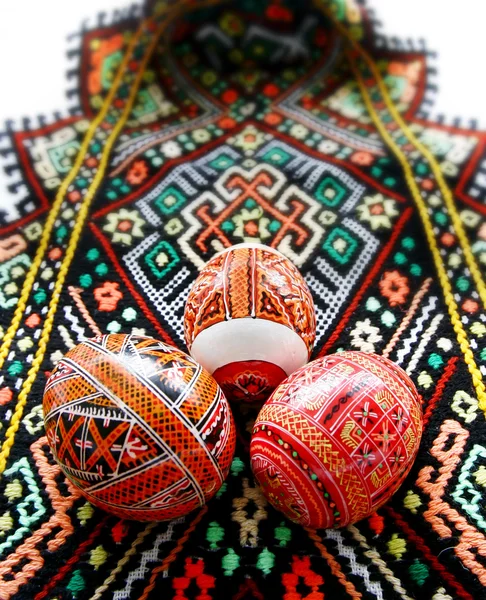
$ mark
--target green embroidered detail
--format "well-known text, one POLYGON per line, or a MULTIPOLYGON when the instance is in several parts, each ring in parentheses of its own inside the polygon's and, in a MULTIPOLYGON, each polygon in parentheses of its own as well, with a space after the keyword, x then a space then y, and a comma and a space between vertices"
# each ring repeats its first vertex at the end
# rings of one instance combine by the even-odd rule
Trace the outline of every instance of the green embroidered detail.
POLYGON ((177 211, 183 206, 186 201, 186 197, 176 188, 173 186, 169 186, 165 191, 160 194, 154 202, 154 203, 161 211, 165 215, 169 215, 177 211))
POLYGON ((85 581, 80 570, 73 571, 73 573, 67 586, 67 588, 72 594, 74 598, 77 598, 80 593, 85 589, 85 581))
POLYGON ((475 464, 479 458, 486 459, 486 448, 480 445, 475 444, 463 464, 460 472, 456 489, 451 495, 455 501, 459 503, 461 507, 475 522, 480 529, 486 532, 486 519, 481 513, 484 509, 483 494, 483 490, 477 490, 471 480, 471 476, 475 468, 475 464))
POLYGON ((435 212, 433 216, 434 221, 439 225, 444 226, 449 221, 448 217, 445 213, 441 212, 435 212))
POLYGON ((209 525, 206 534, 206 539, 210 544, 210 548, 214 550, 218 549, 218 543, 224 539, 225 532, 223 527, 221 527, 218 523, 213 521, 209 525))
POLYGON ((444 362, 443 357, 436 353, 431 353, 428 359, 428 363, 432 368, 436 369, 440 368, 443 364, 444 362))
POLYGON ((470 286, 470 284, 469 280, 465 277, 461 276, 456 281, 456 286, 460 291, 464 292, 468 290, 470 286))
POLYGON ((398 265, 402 265, 406 263, 407 261, 408 260, 406 255, 405 254, 401 252, 397 252, 394 256, 394 262, 398 265))
POLYGON ((423 586, 429 575, 429 568, 425 564, 421 562, 416 558, 414 562, 408 569, 410 576, 419 586, 423 586))
POLYGON ((240 564, 240 558, 232 548, 229 548, 226 555, 222 559, 222 564, 223 572, 225 576, 232 576, 235 570, 239 568, 240 564))
POLYGON ((410 267, 410 273, 414 276, 420 276, 422 273, 422 268, 420 265, 416 264, 411 264, 410 267))
POLYGON ((330 207, 334 207, 338 206, 347 194, 346 188, 338 183, 336 180, 330 177, 325 177, 317 188, 315 194, 316 198, 322 203, 330 207))
POLYGON ((157 278, 161 279, 180 262, 179 256, 170 243, 164 240, 160 242, 146 255, 145 260, 146 263, 150 268, 152 272, 157 278))
POLYGON ((122 313, 122 316, 126 321, 131 322, 135 320, 137 318, 138 314, 136 310, 131 307, 127 307, 129 308, 124 309, 122 313))
POLYGON ((278 166, 282 166, 286 164, 290 159, 291 155, 286 152, 282 149, 278 147, 276 147, 267 151, 261 158, 265 161, 278 166))
POLYGON ((381 306, 381 302, 378 299, 374 297, 369 297, 366 303, 366 309, 372 312, 376 312, 381 306))
POLYGON ((405 237, 401 242, 402 247, 407 250, 411 250, 416 246, 415 241, 413 238, 409 237, 405 237))
POLYGON ((34 295, 34 300, 37 304, 42 305, 44 304, 47 297, 46 293, 43 289, 39 289, 34 295))
POLYGON ((326 250, 331 257, 332 258, 341 265, 347 264, 352 256, 355 252, 358 246, 358 242, 349 232, 338 226, 333 229, 327 237, 322 246, 323 250, 326 250))
POLYGON ((102 276, 106 275, 109 271, 109 269, 106 263, 101 263, 96 266, 95 271, 97 275, 102 276))
POLYGON ((223 482, 215 497, 218 499, 223 495, 223 493, 227 491, 227 483, 225 482, 223 482))
POLYGON ((221 170, 226 169, 234 164, 234 160, 228 156, 224 154, 222 154, 208 164, 210 166, 218 170, 221 170))
POLYGON ((6 549, 10 548, 17 542, 24 538, 24 536, 30 533, 32 527, 46 512, 39 489, 28 461, 27 457, 24 456, 3 473, 7 477, 19 473, 25 482, 30 493, 19 503, 15 506, 15 510, 18 514, 18 522, 21 527, 17 527, 14 533, 7 537, 5 541, 0 544, 0 555, 6 549))
POLYGON ((109 333, 117 333, 121 331, 122 327, 121 325, 118 321, 114 320, 109 323, 106 327, 106 328, 109 333))
POLYGON ((23 365, 20 361, 16 360, 8 367, 7 372, 12 376, 20 375, 23 371, 23 365))
POLYGON ((96 248, 91 248, 86 254, 86 258, 90 261, 94 261, 98 259, 100 255, 100 253, 98 249, 96 248))
POLYGON ((92 285, 92 276, 88 273, 86 273, 79 276, 79 282, 81 286, 82 287, 86 289, 92 285))
POLYGON ((288 543, 292 538, 292 533, 290 529, 285 525, 285 521, 282 521, 279 526, 275 528, 275 537, 279 542, 279 547, 286 547, 288 543))
POLYGON ((386 309, 381 316, 381 321, 384 325, 388 327, 392 327, 395 323, 396 322, 396 318, 394 314, 390 311, 386 309))
POLYGON ((231 473, 236 476, 245 469, 245 465, 243 461, 238 457, 235 456, 232 462, 231 467, 231 473))
POLYGON ((256 567, 262 571, 265 575, 269 575, 275 564, 275 556, 268 548, 264 548, 259 555, 257 560, 256 567))

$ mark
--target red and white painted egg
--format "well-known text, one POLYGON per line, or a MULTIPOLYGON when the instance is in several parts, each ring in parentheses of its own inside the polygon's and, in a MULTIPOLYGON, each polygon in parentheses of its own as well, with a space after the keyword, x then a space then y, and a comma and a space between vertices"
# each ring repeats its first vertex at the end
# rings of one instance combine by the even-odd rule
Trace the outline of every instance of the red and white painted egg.
POLYGON ((46 434, 55 459, 66 476, 91 503, 119 517, 144 521, 168 520, 185 515, 202 505, 216 494, 228 473, 235 449, 235 428, 230 408, 215 380, 189 356, 173 347, 152 338, 134 335, 110 334, 84 341, 73 348, 59 362, 48 380, 43 397, 43 405, 46 434))
POLYGON ((184 322, 186 343, 193 358, 212 374, 230 400, 249 402, 263 402, 283 379, 308 362, 314 343, 316 330, 315 311, 312 296, 304 279, 293 263, 277 250, 260 244, 239 244, 216 254, 203 268, 190 291, 185 308, 184 322))
POLYGON ((418 450, 422 433, 422 414, 420 401, 413 383, 405 372, 388 359, 360 352, 343 352, 316 360, 301 368, 279 385, 261 410, 254 425, 250 453, 253 472, 269 502, 293 521, 312 528, 324 528, 345 526, 368 516, 391 498, 410 470, 418 450))

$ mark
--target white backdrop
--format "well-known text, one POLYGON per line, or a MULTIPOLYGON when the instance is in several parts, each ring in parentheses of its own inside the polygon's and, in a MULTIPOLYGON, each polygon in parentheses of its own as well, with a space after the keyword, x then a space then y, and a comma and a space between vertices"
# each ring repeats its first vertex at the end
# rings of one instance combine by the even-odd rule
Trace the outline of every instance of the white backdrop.
MULTIPOLYGON (((7 118, 16 119, 26 116, 66 110, 66 35, 78 29, 81 20, 94 18, 99 11, 110 11, 128 4, 123 0, 0 0, 0 124, 7 118)), ((377 17, 383 23, 382 30, 387 36, 426 40, 428 48, 438 52, 436 63, 438 70, 436 80, 439 90, 431 115, 444 114, 448 122, 457 116, 476 119, 482 128, 486 128, 486 80, 484 63, 486 56, 486 0, 368 0, 368 5, 374 9, 377 17)), ((9 203, 4 177, 0 168, 0 207, 9 203)))

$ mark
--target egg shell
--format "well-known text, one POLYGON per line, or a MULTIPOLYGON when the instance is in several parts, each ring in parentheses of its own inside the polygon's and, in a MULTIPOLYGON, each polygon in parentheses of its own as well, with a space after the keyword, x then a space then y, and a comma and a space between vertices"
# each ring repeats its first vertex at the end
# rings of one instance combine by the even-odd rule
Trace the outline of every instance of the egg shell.
POLYGON ((316 331, 315 311, 312 297, 304 278, 290 260, 273 248, 259 244, 239 244, 216 254, 203 268, 189 293, 184 314, 185 339, 191 355, 214 376, 230 400, 262 403, 282 380, 308 361, 313 347, 316 331))
POLYGON ((84 341, 72 349, 59 362, 47 382, 43 400, 46 434, 54 456, 67 477, 91 503, 120 517, 143 521, 166 520, 182 516, 202 505, 219 490, 228 472, 235 449, 235 428, 228 403, 214 379, 187 354, 152 338, 132 335, 110 334, 84 341))
POLYGON ((301 368, 279 385, 260 411, 254 426, 250 449, 251 463, 254 474, 269 502, 293 521, 312 528, 344 527, 369 515, 389 500, 409 472, 418 450, 422 433, 422 414, 420 401, 413 383, 403 370, 386 358, 360 352, 343 352, 316 360, 301 368))

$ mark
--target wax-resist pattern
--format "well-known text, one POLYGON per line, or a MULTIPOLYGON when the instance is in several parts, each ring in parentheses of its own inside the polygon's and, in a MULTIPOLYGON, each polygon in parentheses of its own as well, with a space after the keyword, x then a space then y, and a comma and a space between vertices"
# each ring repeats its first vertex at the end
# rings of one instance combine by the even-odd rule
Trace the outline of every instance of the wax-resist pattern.
POLYGON ((90 502, 121 517, 147 521, 172 519, 184 515, 209 500, 220 488, 228 472, 235 448, 235 432, 231 411, 215 380, 188 356, 174 348, 151 338, 130 335, 110 334, 83 342, 71 350, 57 365, 46 385, 44 404, 46 434, 56 459, 66 475, 82 492, 90 502))
POLYGON ((260 412, 255 423, 250 450, 253 471, 269 501, 291 519, 303 525, 318 528, 347 525, 368 516, 388 500, 406 476, 417 453, 422 433, 421 407, 415 387, 406 374, 387 359, 358 352, 344 352, 316 360, 295 372, 277 388, 260 412))
POLYGON ((250 402, 260 402, 266 399, 281 380, 309 359, 314 344, 316 327, 313 299, 306 283, 296 267, 281 253, 269 247, 252 244, 242 244, 222 252, 209 261, 199 275, 188 296, 184 316, 185 337, 188 348, 204 366, 206 358, 214 360, 214 350, 210 343, 199 343, 195 352, 195 343, 202 334, 209 339, 217 326, 222 333, 224 326, 228 331, 227 337, 223 332, 219 338, 221 346, 218 350, 222 356, 211 371, 230 399, 243 399, 250 402), (291 364, 284 361, 276 363, 271 357, 275 355, 275 346, 279 341, 279 334, 288 336, 288 332, 278 326, 294 332, 296 338, 289 341, 289 349, 297 354, 300 345, 304 344, 307 351, 300 349, 300 356, 291 364), (230 351, 229 342, 235 331, 230 325, 241 319, 247 320, 246 325, 255 331, 254 340, 240 338, 240 347, 230 351), (258 333, 259 322, 269 322, 277 326, 266 339, 258 333))
POLYGON ((220 254, 205 266, 190 292, 186 306, 184 325, 187 345, 189 350, 198 335, 207 328, 226 320, 242 318, 264 319, 283 325, 295 331, 304 341, 310 355, 315 337, 315 318, 313 300, 306 284, 301 275, 291 262, 284 256, 270 248, 249 246, 237 248, 220 254))

